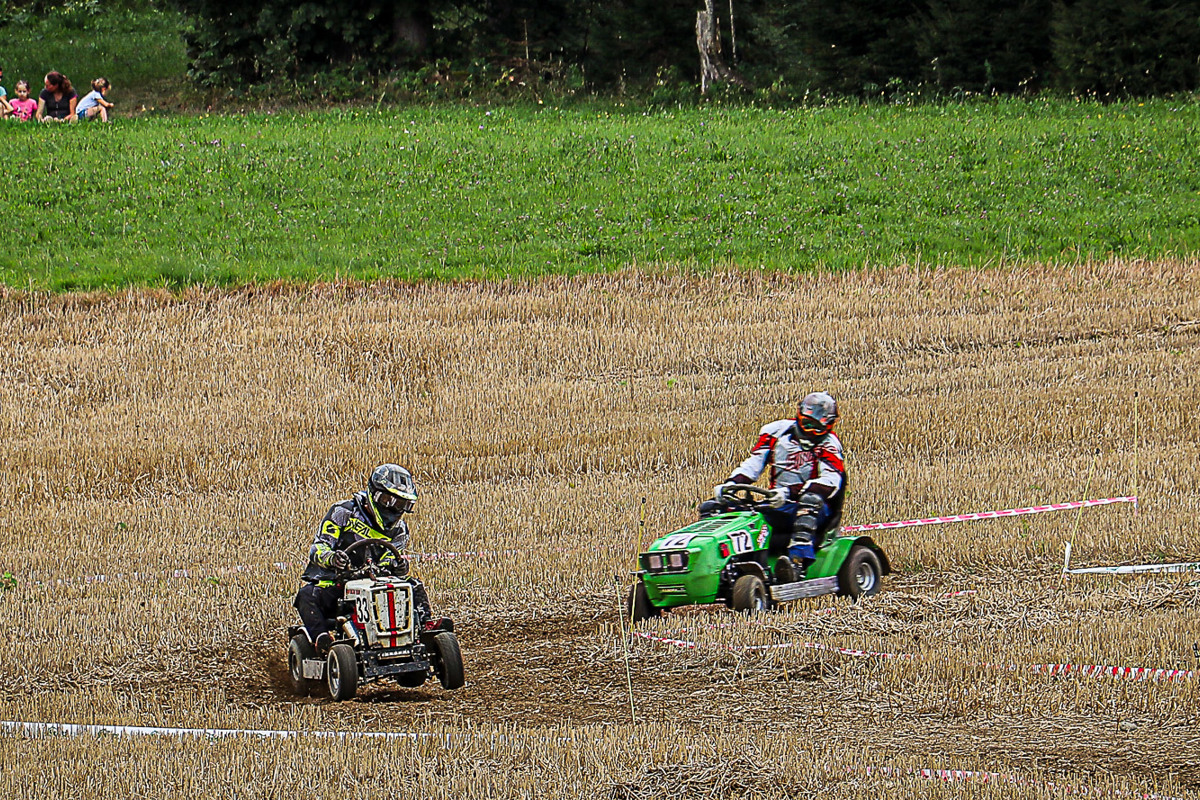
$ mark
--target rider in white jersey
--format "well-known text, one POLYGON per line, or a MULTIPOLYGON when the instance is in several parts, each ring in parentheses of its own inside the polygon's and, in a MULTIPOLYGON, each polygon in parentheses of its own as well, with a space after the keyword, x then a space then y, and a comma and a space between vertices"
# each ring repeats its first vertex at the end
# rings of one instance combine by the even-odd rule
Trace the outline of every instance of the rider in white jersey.
POLYGON ((722 504, 724 489, 731 484, 752 484, 769 468, 770 509, 765 512, 774 536, 789 536, 788 555, 801 573, 814 559, 828 523, 841 510, 846 479, 843 447, 832 429, 838 417, 835 399, 824 391, 808 395, 800 402, 796 418, 775 421, 763 426, 752 452, 723 484, 715 488, 714 495, 717 505, 722 504))

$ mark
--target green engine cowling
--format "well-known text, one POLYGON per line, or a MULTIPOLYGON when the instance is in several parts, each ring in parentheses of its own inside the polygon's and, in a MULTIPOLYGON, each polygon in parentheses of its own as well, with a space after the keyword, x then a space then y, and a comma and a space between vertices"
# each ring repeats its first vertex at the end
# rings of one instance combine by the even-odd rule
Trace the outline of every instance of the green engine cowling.
POLYGON ((647 551, 639 555, 639 566, 649 599, 656 607, 665 608, 685 605, 717 602, 722 571, 732 558, 767 549, 770 528, 760 512, 730 512, 703 519, 656 539, 647 551))

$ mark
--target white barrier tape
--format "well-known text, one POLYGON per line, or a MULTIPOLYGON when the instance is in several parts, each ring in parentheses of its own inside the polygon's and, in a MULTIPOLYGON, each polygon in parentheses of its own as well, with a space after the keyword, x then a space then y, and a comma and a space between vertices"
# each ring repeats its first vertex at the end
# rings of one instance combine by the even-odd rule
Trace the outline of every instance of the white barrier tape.
POLYGON ((1106 574, 1117 575, 1194 572, 1200 572, 1200 562, 1185 562, 1187 563, 1153 564, 1077 568, 1064 570, 1068 574, 1106 574))
POLYGON ((1127 496, 1078 501, 1030 507, 908 520, 895 522, 873 523, 862 525, 842 526, 842 532, 855 532, 921 526, 957 522, 1011 517, 1065 510, 1075 509, 1119 503, 1137 503, 1137 496, 1127 496))
POLYGON ((886 776, 907 777, 948 782, 1002 783, 1024 786, 1040 786, 1052 791, 1063 789, 1068 793, 1091 794, 1114 794, 1120 796, 1140 798, 1140 800, 1182 800, 1155 793, 1124 791, 1105 792, 1093 789, 1087 785, 1035 780, 1024 776, 996 772, 952 769, 907 768, 903 769, 883 766, 860 765, 846 768, 848 772, 862 772, 868 775, 877 774, 886 776))
POLYGON ((0 721, 0 731, 14 734, 77 736, 85 735, 140 736, 166 735, 184 737, 209 738, 247 737, 262 738, 299 738, 305 736, 321 738, 342 738, 415 739, 436 736, 428 733, 404 732, 306 731, 204 728, 153 727, 149 726, 99 725, 14 721, 0 721))
MULTIPOLYGON (((1198 677, 1197 672, 1192 670, 1137 667, 1120 667, 1105 665, 1051 664, 1017 665, 1008 665, 981 663, 973 666, 1014 671, 1029 670, 1033 672, 1054 675, 1077 674, 1084 677, 1111 677, 1137 681, 1178 681, 1193 680, 1198 677)), ((634 635, 656 642, 686 649, 698 649, 704 647, 740 652, 801 648, 822 650, 852 657, 915 661, 922 659, 919 655, 858 650, 853 648, 838 647, 815 642, 788 642, 764 645, 739 645, 712 643, 699 643, 694 641, 656 636, 647 632, 633 631, 634 635)))
MULTIPOLYGON (((503 741, 510 737, 503 734, 488 736, 479 733, 466 731, 443 735, 419 732, 277 730, 166 727, 56 723, 21 721, 0 721, 0 733, 11 735, 42 736, 164 736, 187 737, 211 740, 235 737, 299 739, 306 737, 316 738, 397 740, 442 739, 446 746, 451 746, 455 738, 490 738, 503 741)), ((1016 785, 1041 785, 1053 791, 1060 787, 1072 792, 1087 794, 1100 794, 1086 785, 1040 781, 1021 775, 975 770, 894 767, 858 764, 844 766, 845 773, 904 777, 951 782, 1005 783, 1016 785)), ((1146 800, 1182 800, 1153 793, 1121 792, 1121 796, 1131 796, 1146 800)), ((571 742, 567 737, 560 737, 559 742, 571 742)))
POLYGON ((1183 562, 1163 564, 1124 565, 1081 568, 1070 569, 1072 550, 1071 542, 1066 542, 1063 569, 1063 574, 1122 574, 1178 573, 1192 571, 1200 571, 1200 562, 1183 562))

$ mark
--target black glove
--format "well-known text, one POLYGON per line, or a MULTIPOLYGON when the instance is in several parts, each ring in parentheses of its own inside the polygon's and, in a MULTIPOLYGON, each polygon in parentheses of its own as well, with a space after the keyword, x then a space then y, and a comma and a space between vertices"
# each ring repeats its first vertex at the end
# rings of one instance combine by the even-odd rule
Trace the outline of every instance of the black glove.
POLYGON ((408 560, 397 558, 379 565, 383 574, 389 575, 395 577, 405 577, 409 571, 408 560))
POLYGON ((330 560, 330 564, 335 570, 342 571, 346 570, 350 564, 350 557, 343 551, 334 551, 331 556, 330 560))

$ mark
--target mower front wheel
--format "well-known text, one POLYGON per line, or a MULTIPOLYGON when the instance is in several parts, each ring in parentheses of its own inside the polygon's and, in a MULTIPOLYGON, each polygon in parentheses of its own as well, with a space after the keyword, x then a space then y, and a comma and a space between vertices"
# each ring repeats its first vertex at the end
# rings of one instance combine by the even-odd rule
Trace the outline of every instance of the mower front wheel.
POLYGON ((732 606, 735 611, 746 613, 762 612, 768 610, 770 605, 765 584, 757 575, 745 574, 738 578, 735 582, 732 589, 732 606))
POLYGON ((650 601, 644 582, 638 579, 631 587, 628 594, 625 610, 632 624, 649 618, 662 616, 662 609, 656 606, 650 601))
POLYGON ((327 657, 326 674, 328 687, 331 698, 336 701, 343 701, 351 699, 355 696, 358 686, 358 669, 356 653, 350 644, 340 643, 332 647, 327 657))
POLYGON ((853 547, 838 573, 839 593, 855 600, 861 597, 872 596, 880 591, 883 572, 879 556, 870 548, 862 545, 853 547))
POLYGON ((433 640, 434 647, 439 655, 435 665, 435 670, 444 689, 451 690, 460 688, 465 684, 464 667, 460 648, 455 633, 443 631, 434 635, 433 640))
POLYGON ((294 693, 300 696, 309 696, 317 690, 319 682, 304 677, 303 670, 303 663, 305 659, 316 659, 316 652, 309 640, 303 633, 298 633, 290 639, 287 655, 289 682, 294 693))

